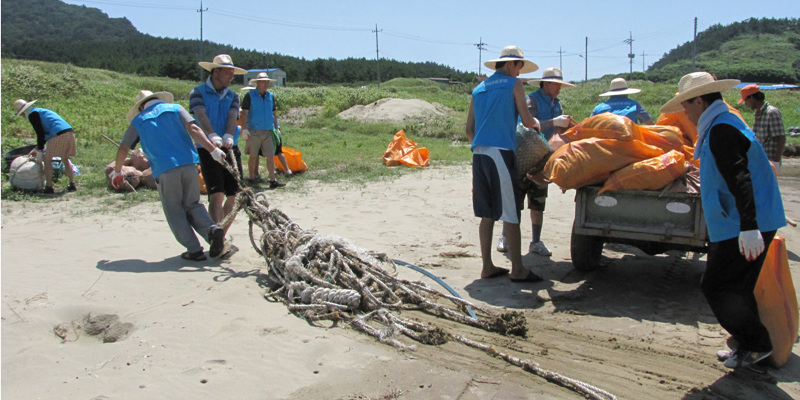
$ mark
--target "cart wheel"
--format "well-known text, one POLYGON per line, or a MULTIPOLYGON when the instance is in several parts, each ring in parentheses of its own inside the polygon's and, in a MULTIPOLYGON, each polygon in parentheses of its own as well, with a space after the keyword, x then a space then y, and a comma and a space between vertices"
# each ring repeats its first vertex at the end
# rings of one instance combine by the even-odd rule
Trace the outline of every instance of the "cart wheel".
POLYGON ((602 252, 604 242, 601 238, 587 235, 577 234, 573 231, 571 238, 571 245, 570 247, 572 262, 575 268, 582 271, 590 271, 595 269, 599 266, 599 262, 602 252))

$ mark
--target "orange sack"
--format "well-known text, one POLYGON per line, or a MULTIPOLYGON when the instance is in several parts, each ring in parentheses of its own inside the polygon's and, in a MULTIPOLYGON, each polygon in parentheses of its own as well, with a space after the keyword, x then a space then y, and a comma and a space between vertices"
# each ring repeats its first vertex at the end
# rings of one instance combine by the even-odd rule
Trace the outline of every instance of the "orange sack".
POLYGON ((648 145, 638 140, 624 140, 589 138, 568 143, 556 150, 545 165, 544 174, 547 179, 557 184, 564 191, 604 182, 609 176, 613 172, 632 163, 656 157, 665 153, 660 148, 648 145))
POLYGON ((407 138, 405 132, 402 130, 396 133, 392 141, 388 146, 386 151, 383 156, 384 165, 388 166, 405 165, 411 167, 425 167, 429 164, 430 156, 427 148, 418 148, 417 143, 407 138))
POLYGON ((767 328, 773 348, 770 360, 775 367, 780 367, 786 364, 792 354, 792 347, 798 337, 798 303, 795 290, 791 276, 785 239, 776 235, 771 243, 754 291, 762 324, 767 328))
POLYGON ((641 136, 639 132, 639 126, 631 120, 629 118, 610 113, 603 113, 585 119, 562 134, 566 142, 591 138, 629 140, 641 140, 641 136))
POLYGON ((664 187, 685 173, 688 167, 685 161, 685 157, 683 153, 676 150, 672 150, 667 153, 653 158, 634 163, 612 173, 599 192, 600 193, 610 190, 614 191, 619 190, 656 190, 664 187))
MULTIPOLYGON (((293 172, 299 172, 308 169, 307 164, 303 161, 301 152, 297 150, 288 147, 282 146, 282 150, 287 162, 289 169, 293 172)), ((283 165, 279 160, 278 156, 274 156, 274 164, 277 169, 282 172, 285 172, 283 165)))

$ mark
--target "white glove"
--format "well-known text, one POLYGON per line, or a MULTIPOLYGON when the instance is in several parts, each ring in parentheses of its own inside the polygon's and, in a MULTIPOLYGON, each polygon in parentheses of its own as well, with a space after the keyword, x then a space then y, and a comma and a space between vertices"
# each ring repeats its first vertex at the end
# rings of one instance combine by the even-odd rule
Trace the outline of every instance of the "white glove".
POLYGON ((35 162, 40 163, 44 162, 43 161, 43 150, 34 149, 32 153, 33 157, 34 155, 35 162))
POLYGON ((232 147, 234 142, 233 137, 231 134, 224 134, 222 138, 223 142, 223 147, 227 148, 231 148, 232 147))
POLYGON ((120 172, 113 172, 111 179, 112 186, 116 189, 119 189, 122 185, 124 181, 124 174, 120 172))
POLYGON ((216 146, 218 147, 222 147, 223 143, 222 137, 221 139, 216 133, 212 133, 208 135, 209 140, 216 146))
POLYGON ((249 130, 247 129, 242 129, 241 133, 241 137, 245 140, 248 140, 250 135, 249 130))
POLYGON ((749 261, 755 260, 764 250, 764 242, 760 231, 756 229, 757 230, 742 231, 739 236, 739 245, 740 253, 749 261))
POLYGON ((214 160, 222 164, 224 159, 225 159, 225 154, 221 149, 217 148, 215 148, 210 154, 214 160))
POLYGON ((276 129, 276 134, 280 137, 282 137, 281 132, 279 127, 277 128, 276 129))
POLYGON ((565 128, 569 126, 570 120, 570 116, 568 115, 560 115, 552 120, 553 125, 556 127, 565 128))
POLYGON ((777 175, 780 175, 781 171, 781 167, 782 163, 781 161, 776 161, 778 162, 772 162, 774 166, 775 170, 777 173, 777 175))

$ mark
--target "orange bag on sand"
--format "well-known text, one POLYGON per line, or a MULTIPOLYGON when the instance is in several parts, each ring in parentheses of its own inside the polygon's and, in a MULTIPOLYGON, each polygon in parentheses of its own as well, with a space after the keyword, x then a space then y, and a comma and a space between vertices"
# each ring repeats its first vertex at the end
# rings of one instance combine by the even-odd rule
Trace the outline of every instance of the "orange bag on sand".
POLYGON ((629 118, 610 113, 603 113, 585 119, 575 126, 563 133, 565 142, 591 138, 629 140, 641 140, 641 136, 639 132, 639 126, 631 120, 629 118))
POLYGON ((405 165, 411 167, 426 167, 429 163, 430 158, 429 151, 425 148, 418 148, 417 143, 407 138, 405 132, 402 130, 396 133, 392 141, 388 146, 386 151, 383 156, 384 165, 388 166, 405 165))
POLYGON ((786 364, 792 354, 792 347, 798 337, 798 303, 794 286, 792 280, 785 240, 783 237, 776 235, 771 243, 754 291, 762 324, 767 328, 774 349, 769 359, 775 367, 780 367, 786 364))
POLYGON ((556 150, 545 165, 544 174, 547 179, 557 184, 564 191, 598 183, 604 182, 612 172, 632 163, 656 157, 665 153, 660 148, 648 145, 638 140, 623 140, 591 138, 570 142, 556 150))
POLYGON ((207 189, 205 184, 204 177, 203 177, 200 165, 197 165, 198 171, 198 177, 200 189, 200 193, 203 194, 207 194, 207 189))
MULTIPOLYGON (((297 172, 306 170, 308 168, 307 164, 303 161, 301 152, 291 148, 283 146, 282 150, 287 162, 289 169, 293 172, 297 172)), ((284 166, 279 160, 278 156, 274 156, 274 164, 279 171, 285 172, 284 166)))
POLYGON ((656 190, 664 187, 685 173, 688 167, 685 161, 684 154, 676 150, 673 150, 660 156, 634 163, 612 173, 606 181, 604 185, 599 191, 599 194, 609 190, 613 191, 620 190, 656 190))

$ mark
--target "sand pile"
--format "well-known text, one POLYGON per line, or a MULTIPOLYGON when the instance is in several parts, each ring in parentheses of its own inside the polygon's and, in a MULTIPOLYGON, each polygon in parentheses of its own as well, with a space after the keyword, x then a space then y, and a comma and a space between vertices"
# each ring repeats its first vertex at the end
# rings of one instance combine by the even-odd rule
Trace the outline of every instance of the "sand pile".
POLYGON ((344 119, 353 119, 363 122, 377 122, 400 123, 421 120, 433 117, 441 117, 452 111, 448 108, 438 103, 430 103, 424 100, 414 99, 385 98, 364 106, 359 104, 337 114, 344 119))

